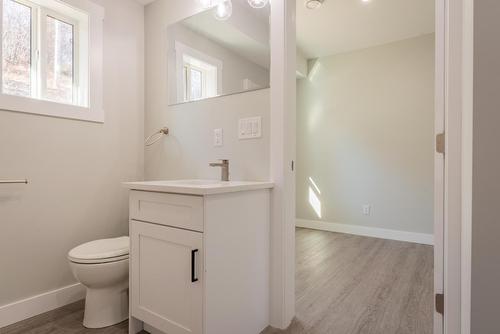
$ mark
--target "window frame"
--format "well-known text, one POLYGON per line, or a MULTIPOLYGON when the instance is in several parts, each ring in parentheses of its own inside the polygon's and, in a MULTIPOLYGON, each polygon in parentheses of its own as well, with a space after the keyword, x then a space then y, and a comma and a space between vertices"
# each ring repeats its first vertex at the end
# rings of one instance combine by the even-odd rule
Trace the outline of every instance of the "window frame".
POLYGON ((223 62, 202 52, 184 44, 178 41, 175 41, 176 83, 176 89, 177 101, 182 101, 182 103, 201 100, 205 99, 209 97, 219 96, 222 91, 222 82, 223 62), (187 62, 191 67, 195 68, 205 74, 203 80, 205 92, 208 90, 207 78, 210 71, 202 67, 194 65, 185 61, 185 57, 188 57, 214 68, 213 76, 214 82, 212 89, 214 95, 206 96, 199 99, 186 99, 187 96, 186 91, 187 88, 185 66, 187 62))
POLYGON ((185 72, 184 79, 184 102, 197 101, 208 97, 207 94, 207 70, 201 67, 196 66, 188 62, 184 62, 184 68, 185 72), (193 70, 201 73, 201 98, 193 98, 191 95, 192 88, 191 83, 191 75, 190 75, 193 70))
POLYGON ((38 65, 40 66, 39 73, 39 77, 40 87, 37 98, 57 103, 67 104, 67 103, 48 100, 46 96, 47 92, 47 81, 48 77, 47 72, 47 60, 48 50, 46 35, 47 37, 47 18, 51 18, 70 25, 73 27, 73 71, 72 94, 72 102, 70 105, 84 106, 86 101, 82 100, 81 96, 85 95, 83 91, 85 88, 80 86, 79 80, 81 73, 79 60, 80 58, 80 39, 79 22, 73 18, 50 9, 49 8, 39 7, 38 20, 39 20, 38 24, 40 29, 39 42, 39 54, 38 65))
MULTIPOLYGON (((36 81, 32 81, 32 90, 37 89, 37 94, 27 97, 4 94, 0 90, 0 111, 8 111, 19 112, 102 123, 104 122, 103 98, 102 90, 103 86, 103 32, 104 8, 88 0, 13 0, 19 3, 34 8, 31 4, 35 4, 36 12, 32 9, 32 40, 31 44, 32 64, 31 71, 36 73, 36 81), (66 23, 73 25, 73 40, 74 44, 73 55, 73 104, 70 104, 47 100, 41 86, 46 86, 46 80, 42 80, 40 76, 41 69, 35 68, 35 65, 46 66, 46 61, 40 58, 43 53, 35 51, 42 49, 41 40, 33 32, 36 26, 40 26, 42 30, 46 30, 46 22, 41 23, 37 21, 41 19, 43 14, 66 23), (82 48, 87 51, 82 58, 82 48), (35 83, 37 87, 33 87, 35 83)), ((3 33, 3 0, 0 0, 0 17, 2 21, 0 25, 0 33, 3 33)), ((0 83, 3 82, 3 70, 0 70, 0 83)), ((3 45, 0 49, 0 59, 3 59, 3 45)), ((0 61, 0 67, 4 65, 0 61)), ((39 32, 42 37, 43 32, 39 32)))

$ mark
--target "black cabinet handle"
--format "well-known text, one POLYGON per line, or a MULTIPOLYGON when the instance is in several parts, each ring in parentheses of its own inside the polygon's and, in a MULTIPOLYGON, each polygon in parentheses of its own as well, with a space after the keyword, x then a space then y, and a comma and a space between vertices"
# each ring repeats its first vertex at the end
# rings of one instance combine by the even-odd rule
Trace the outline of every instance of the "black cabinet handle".
POLYGON ((191 251, 191 282, 197 282, 198 280, 198 278, 196 276, 196 252, 197 254, 199 250, 197 249, 191 251))

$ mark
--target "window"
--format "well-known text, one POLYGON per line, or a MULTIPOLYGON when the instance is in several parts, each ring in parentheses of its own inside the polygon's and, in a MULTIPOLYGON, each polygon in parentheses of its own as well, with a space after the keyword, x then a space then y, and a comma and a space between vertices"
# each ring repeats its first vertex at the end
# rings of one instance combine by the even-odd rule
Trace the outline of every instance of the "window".
POLYGON ((32 8, 21 3, 8 0, 4 1, 3 12, 3 39, 2 43, 3 53, 2 65, 3 73, 2 91, 7 94, 22 96, 32 96, 32 42, 32 8))
POLYGON ((45 84, 43 92, 46 99, 59 102, 74 104, 78 99, 77 93, 78 91, 78 84, 75 79, 74 70, 75 61, 74 54, 74 50, 77 46, 74 40, 75 25, 49 16, 46 19, 46 41, 47 48, 45 58, 46 71, 43 71, 45 84))
POLYGON ((103 122, 102 103, 102 50, 102 22, 104 15, 102 8, 87 0, 0 0, 2 10, 1 79, 0 109, 103 122), (88 29, 92 24, 93 30, 88 29), (92 47, 93 53, 88 52, 92 47))
POLYGON ((217 94, 217 67, 190 56, 184 54, 183 58, 184 64, 184 74, 183 78, 184 90, 184 101, 191 101, 216 96, 217 94))
POLYGON ((75 32, 78 28, 78 22, 70 18, 26 0, 3 0, 3 36, 2 47, 3 51, 2 84, 2 93, 7 94, 42 99, 62 103, 80 105, 86 105, 85 101, 78 100, 78 92, 84 88, 79 86, 75 70, 79 70, 74 51, 78 49, 78 36, 75 32))

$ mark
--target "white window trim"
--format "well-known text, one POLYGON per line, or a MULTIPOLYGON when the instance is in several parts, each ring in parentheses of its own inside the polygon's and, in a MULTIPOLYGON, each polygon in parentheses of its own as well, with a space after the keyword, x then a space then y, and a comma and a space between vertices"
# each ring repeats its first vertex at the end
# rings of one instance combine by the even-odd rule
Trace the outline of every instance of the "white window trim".
MULTIPOLYGON (((183 62, 184 71, 183 82, 182 81, 183 87, 184 97, 183 101, 188 102, 200 100, 216 96, 218 95, 218 68, 210 64, 206 63, 203 65, 208 65, 210 69, 203 66, 199 66, 193 63, 188 60, 184 59, 183 62), (201 98, 193 98, 191 95, 191 75, 190 75, 193 70, 200 72, 202 77, 201 98)), ((187 56, 186 58, 190 59, 194 59, 192 56, 184 54, 183 56, 187 56)), ((197 62, 202 60, 195 59, 197 62)))
POLYGON ((176 78, 177 86, 177 101, 188 102, 196 100, 185 101, 185 94, 184 90, 185 86, 184 80, 178 80, 178 78, 184 78, 184 55, 186 55, 198 59, 211 65, 217 68, 217 81, 216 96, 221 95, 222 89, 222 80, 223 62, 218 59, 214 58, 184 44, 178 41, 175 41, 175 48, 176 66, 177 74, 176 78))
MULTIPOLYGON (((87 85, 88 96, 79 96, 79 103, 82 101, 88 101, 88 106, 82 106, 66 104, 27 97, 9 95, 0 93, 0 110, 18 112, 94 122, 103 123, 105 119, 103 104, 103 22, 105 13, 102 7, 88 0, 57 0, 56 3, 63 5, 62 8, 69 6, 78 11, 85 13, 88 17, 88 27, 78 26, 82 30, 88 29, 88 41, 81 38, 79 48, 87 48, 88 52, 88 62, 84 61, 76 61, 77 54, 78 50, 75 50, 75 66, 89 66, 84 72, 88 72, 88 79, 84 77, 77 78, 79 85, 87 85)), ((53 9, 57 12, 62 12, 57 8, 53 8, 53 4, 46 0, 30 0, 43 7, 47 7, 53 9)), ((3 18, 3 0, 0 0, 0 18, 3 18)), ((0 59, 2 59, 2 49, 0 46, 0 59)), ((0 82, 2 79, 2 71, 0 71, 0 82)), ((0 24, 0 33, 3 26, 4 25, 0 24)))

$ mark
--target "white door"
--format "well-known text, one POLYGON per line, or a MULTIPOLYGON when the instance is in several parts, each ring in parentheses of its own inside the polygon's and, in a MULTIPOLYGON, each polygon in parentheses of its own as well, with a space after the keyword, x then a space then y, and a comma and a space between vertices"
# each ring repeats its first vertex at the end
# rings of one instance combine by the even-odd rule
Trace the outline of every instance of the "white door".
POLYGON ((131 252, 130 268, 131 308, 132 316, 168 334, 202 334, 203 318, 203 233, 196 232, 136 221, 132 220, 130 224, 131 252))

